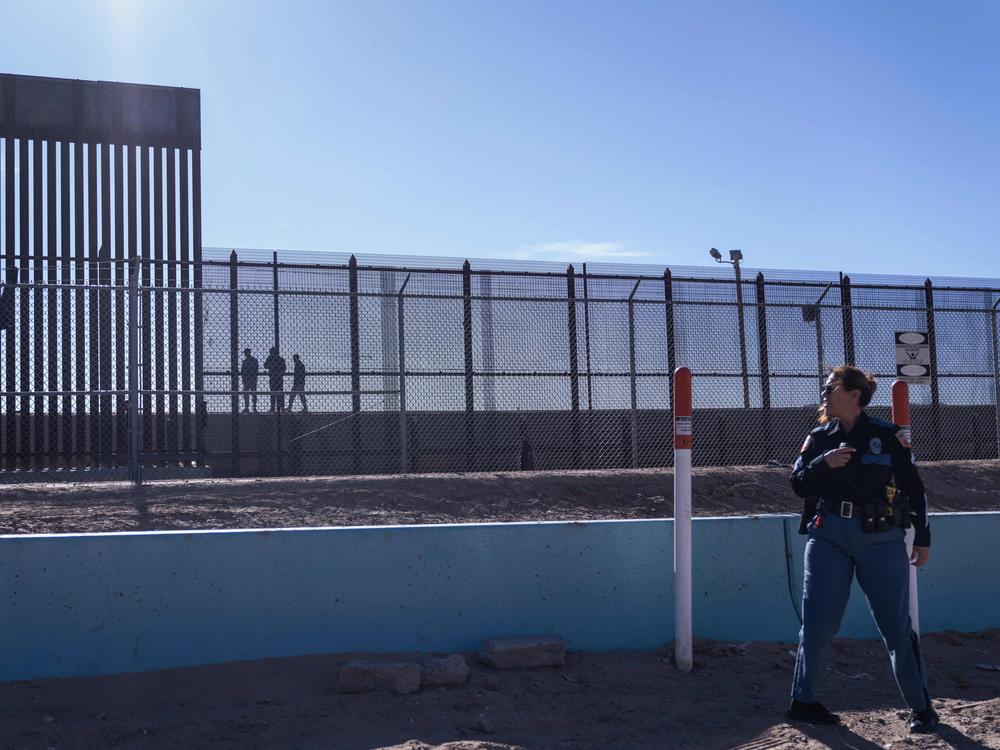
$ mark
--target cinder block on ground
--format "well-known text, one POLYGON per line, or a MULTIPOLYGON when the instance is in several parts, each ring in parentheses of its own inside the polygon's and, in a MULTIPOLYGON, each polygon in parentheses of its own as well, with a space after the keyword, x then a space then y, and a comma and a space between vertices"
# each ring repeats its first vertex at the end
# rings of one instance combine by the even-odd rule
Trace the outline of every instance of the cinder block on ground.
POLYGON ((458 653, 444 658, 430 658, 423 661, 421 665, 421 686, 448 686, 464 684, 469 677, 470 671, 463 656, 458 653))
POLYGON ((524 636, 515 638, 491 639, 484 642, 479 654, 479 659, 485 664, 496 669, 524 669, 549 666, 563 666, 565 662, 565 645, 563 640, 556 636, 524 636))
POLYGON ((345 693, 358 693, 378 691, 389 691, 399 694, 417 692, 421 683, 421 668, 419 664, 406 662, 356 660, 347 662, 341 669, 336 690, 345 693))

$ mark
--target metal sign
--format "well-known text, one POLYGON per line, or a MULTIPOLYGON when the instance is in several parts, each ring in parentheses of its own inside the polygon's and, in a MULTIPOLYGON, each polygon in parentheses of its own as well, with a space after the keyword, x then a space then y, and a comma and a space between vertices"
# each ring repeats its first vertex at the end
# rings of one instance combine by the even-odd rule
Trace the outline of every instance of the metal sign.
POLYGON ((926 331, 896 331, 895 338, 896 373, 899 379, 912 384, 930 384, 930 350, 928 336, 926 331))

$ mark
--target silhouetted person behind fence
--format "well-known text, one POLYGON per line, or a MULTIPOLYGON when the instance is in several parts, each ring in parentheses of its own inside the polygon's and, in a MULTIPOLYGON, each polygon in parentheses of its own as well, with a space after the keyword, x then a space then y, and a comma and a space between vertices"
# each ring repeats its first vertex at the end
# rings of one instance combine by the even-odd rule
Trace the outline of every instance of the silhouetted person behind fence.
POLYGON ((289 399, 288 411, 291 411, 296 395, 298 395, 302 404, 302 412, 308 411, 307 405, 304 393, 306 369, 298 353, 293 354, 293 379, 291 393, 289 399))
POLYGON ((259 363, 257 358, 252 356, 251 349, 247 348, 244 351, 245 358, 241 366, 240 373, 243 385, 243 390, 244 412, 249 411, 250 396, 252 391, 253 407, 253 411, 257 413, 257 380, 259 372, 259 363))
POLYGON ((202 430, 207 429, 208 423, 208 401, 202 398, 197 404, 196 408, 197 424, 198 428, 202 430))
POLYGON ((264 369, 268 372, 269 380, 270 402, 270 407, 269 411, 283 411, 283 378, 287 370, 286 360, 279 355, 277 347, 272 347, 264 363, 264 369))

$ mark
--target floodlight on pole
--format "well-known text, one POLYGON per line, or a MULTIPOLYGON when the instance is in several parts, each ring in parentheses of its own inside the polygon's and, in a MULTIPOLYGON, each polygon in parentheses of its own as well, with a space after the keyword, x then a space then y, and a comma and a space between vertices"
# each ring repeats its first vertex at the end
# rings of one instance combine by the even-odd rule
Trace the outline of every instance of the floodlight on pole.
POLYGON ((821 388, 825 378, 822 321, 822 304, 823 300, 832 287, 834 282, 829 282, 815 303, 802 306, 802 318, 805 323, 815 323, 816 327, 816 338, 818 374, 821 388))
POLYGON ((744 407, 749 408, 750 404, 749 381, 747 362, 745 331, 745 325, 743 315, 743 301, 742 284, 740 263, 743 258, 742 250, 734 249, 729 251, 730 260, 724 260, 718 248, 711 247, 709 251, 710 255, 719 263, 727 263, 733 266, 736 280, 737 316, 739 335, 741 368, 743 383, 744 407))

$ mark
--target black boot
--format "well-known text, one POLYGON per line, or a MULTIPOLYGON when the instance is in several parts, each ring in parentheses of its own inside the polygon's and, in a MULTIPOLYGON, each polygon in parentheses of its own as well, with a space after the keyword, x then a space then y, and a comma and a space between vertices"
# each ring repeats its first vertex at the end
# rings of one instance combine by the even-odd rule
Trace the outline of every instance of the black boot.
POLYGON ((909 732, 920 734, 934 732, 939 725, 939 717, 932 707, 919 711, 912 711, 908 723, 909 732))
POLYGON ((805 703, 795 700, 793 700, 785 716, 791 720, 803 722, 815 725, 833 725, 840 722, 840 717, 832 713, 819 702, 813 703, 805 703))

